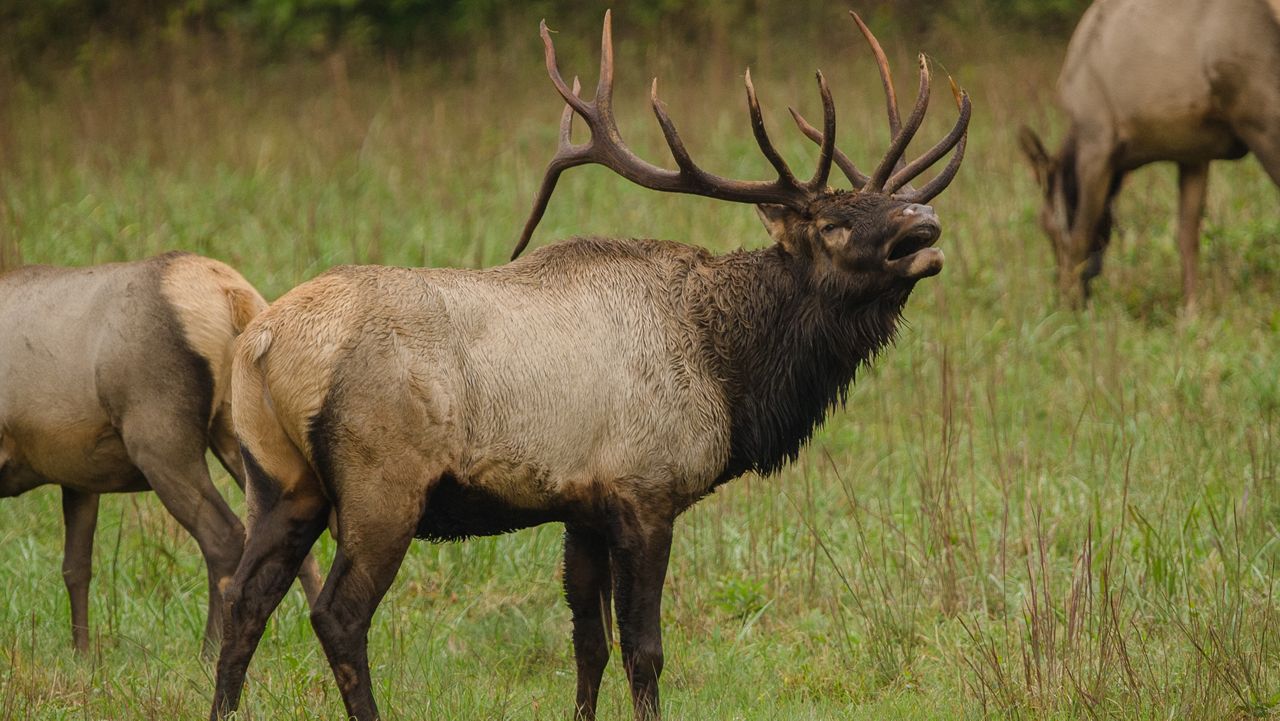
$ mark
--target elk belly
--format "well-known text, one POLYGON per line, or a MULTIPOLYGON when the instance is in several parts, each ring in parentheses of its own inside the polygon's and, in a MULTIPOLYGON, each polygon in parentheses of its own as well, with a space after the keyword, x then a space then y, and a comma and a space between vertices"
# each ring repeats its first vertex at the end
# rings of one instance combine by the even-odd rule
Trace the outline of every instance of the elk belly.
POLYGON ((44 483, 53 482, 94 493, 147 489, 147 484, 129 458, 122 440, 110 425, 89 418, 60 423, 52 428, 16 428, 5 444, 14 450, 10 459, 4 463, 4 473, 0 487, 0 495, 16 495, 44 483))
POLYGON ((460 483, 454 474, 445 474, 435 485, 424 513, 419 522, 416 532, 417 537, 435 542, 463 540, 468 537, 498 535, 552 521, 563 520, 562 504, 554 502, 540 508, 521 507, 482 486, 460 483))

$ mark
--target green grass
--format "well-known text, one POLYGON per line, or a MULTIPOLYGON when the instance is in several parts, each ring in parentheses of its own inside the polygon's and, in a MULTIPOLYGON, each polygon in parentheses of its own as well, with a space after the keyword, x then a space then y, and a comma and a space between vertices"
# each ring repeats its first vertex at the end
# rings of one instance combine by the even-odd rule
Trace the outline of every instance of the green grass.
MULTIPOLYGON (((712 495, 679 521, 665 598, 663 708, 674 719, 1091 718, 1155 719, 1275 717, 1280 706, 1280 612, 1274 599, 1280 513, 1280 221, 1276 191, 1253 160, 1214 165, 1202 257, 1203 299, 1198 317, 1180 318, 1172 168, 1136 172, 1118 202, 1119 229, 1090 309, 1072 314, 1055 305, 1049 244, 1034 222, 1037 193, 1015 147, 1019 122, 1061 134, 1049 97, 1061 48, 998 35, 980 43, 942 32, 927 48, 974 94, 969 160, 936 206, 944 222, 945 272, 919 286, 907 309, 910 324, 795 463, 775 478, 743 478, 712 495)), ((252 67, 198 43, 179 53, 110 53, 34 85, 8 77, 0 87, 0 259, 77 265, 136 258, 179 247, 227 260, 271 298, 337 263, 492 266, 508 255, 554 143, 559 109, 531 33, 506 48, 497 42, 455 67, 409 68, 362 58, 252 67)), ((205 604, 204 573, 194 544, 150 495, 105 497, 95 553, 92 657, 73 658, 61 572, 58 491, 48 487, 0 504, 0 719, 200 718, 212 695, 211 666, 197 658, 205 604)), ((568 616, 558 581, 559 527, 454 545, 415 544, 374 623, 372 654, 379 703, 397 719, 565 719, 574 690, 568 616)), ((618 110, 624 133, 647 158, 666 159, 644 95, 654 74, 691 151, 706 167, 732 176, 768 177, 745 118, 739 74, 748 62, 781 149, 805 173, 815 153, 784 121, 788 102, 819 116, 811 68, 824 67, 837 97, 843 149, 868 167, 886 144, 878 83, 865 49, 854 42, 762 40, 754 57, 703 57, 693 48, 631 45, 620 17, 618 110)), ((751 208, 639 190, 598 167, 567 172, 534 243, 577 233, 659 236, 725 250, 767 242, 751 208)), ((250 672, 245 718, 340 718, 339 696, 296 590, 275 614, 250 672)), ((631 710, 617 653, 606 673, 602 717, 626 718, 631 710)), ((593 43, 563 38, 562 66, 594 82, 593 43)), ((950 102, 937 102, 922 137, 937 138, 952 120, 950 102)), ((885 37, 905 81, 913 47, 885 37)), ((221 487, 239 510, 242 495, 223 477, 221 487)))

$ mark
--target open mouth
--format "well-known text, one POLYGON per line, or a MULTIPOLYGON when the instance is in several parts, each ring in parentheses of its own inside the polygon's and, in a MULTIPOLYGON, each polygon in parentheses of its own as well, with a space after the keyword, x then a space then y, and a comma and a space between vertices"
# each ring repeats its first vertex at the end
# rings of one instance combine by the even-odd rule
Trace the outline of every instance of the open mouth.
POLYGON ((940 235, 937 223, 924 222, 895 241, 890 250, 888 260, 893 261, 905 258, 933 245, 940 235))
POLYGON ((889 247, 885 262, 889 271, 907 279, 918 279, 937 274, 941 270, 944 260, 942 251, 933 247, 941 234, 941 226, 931 213, 917 218, 893 240, 889 247))

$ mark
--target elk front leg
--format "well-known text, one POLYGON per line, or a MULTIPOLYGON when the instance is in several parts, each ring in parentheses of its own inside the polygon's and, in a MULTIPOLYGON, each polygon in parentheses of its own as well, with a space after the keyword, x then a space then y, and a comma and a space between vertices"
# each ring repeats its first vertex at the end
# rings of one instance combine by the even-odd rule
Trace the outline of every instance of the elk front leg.
POLYGON ((1060 263, 1060 291, 1065 302, 1072 308, 1082 308, 1088 299, 1090 282, 1101 272, 1102 258, 1109 238, 1099 236, 1111 197, 1112 187, 1116 182, 1111 160, 1111 148, 1098 145, 1081 145, 1076 158, 1078 203, 1073 216, 1069 241, 1070 245, 1060 263))
POLYGON ((1197 272, 1200 231, 1207 193, 1208 162, 1190 164, 1179 164, 1179 201, 1178 244, 1181 258, 1184 306, 1188 312, 1194 312, 1198 301, 1197 272))
POLYGON ((80 655, 89 651, 88 594, 92 571, 92 554, 99 504, 99 496, 62 487, 62 506, 65 530, 64 558, 62 572, 70 600, 73 643, 74 648, 80 655))
POLYGON ((588 529, 566 525, 564 563, 564 579, 565 595, 573 617, 573 642, 577 671, 577 687, 574 718, 578 721, 591 721, 595 720, 599 686, 610 655, 611 619, 611 573, 608 544, 604 537, 588 529))
POLYGON ((660 718, 659 697, 659 680, 663 666, 663 656, 660 621, 661 596, 670 552, 672 525, 668 519, 662 521, 622 523, 612 540, 611 557, 623 663, 631 686, 635 718, 639 721, 656 721, 660 718))

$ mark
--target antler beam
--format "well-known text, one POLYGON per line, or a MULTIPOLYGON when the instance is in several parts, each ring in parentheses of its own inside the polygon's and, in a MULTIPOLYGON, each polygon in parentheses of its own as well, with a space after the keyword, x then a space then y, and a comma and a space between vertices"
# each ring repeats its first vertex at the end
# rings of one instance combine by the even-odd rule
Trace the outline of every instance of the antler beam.
POLYGON ((628 148, 622 139, 612 112, 613 72, 613 55, 610 12, 605 11, 599 77, 595 98, 587 102, 578 95, 580 87, 576 79, 572 90, 560 74, 552 38, 544 20, 540 25, 548 74, 566 104, 557 152, 549 163, 529 218, 512 256, 514 260, 523 251, 544 214, 560 174, 568 168, 590 163, 604 165, 628 180, 649 189, 698 195, 736 202, 778 204, 802 210, 811 199, 825 191, 834 155, 835 111, 829 88, 820 72, 817 76, 824 112, 824 130, 817 170, 808 182, 799 181, 774 147, 765 129, 759 104, 748 72, 746 76, 748 107, 754 134, 762 152, 777 172, 779 177, 773 181, 735 180, 721 177, 703 170, 694 163, 657 93, 656 78, 652 87, 651 98, 653 109, 678 169, 669 170, 645 161, 628 148), (581 144, 572 144, 571 127, 573 114, 581 115, 590 130, 591 139, 581 144))

